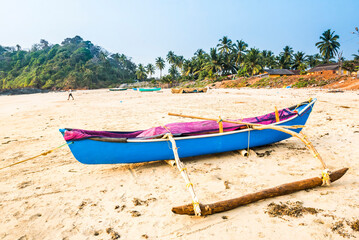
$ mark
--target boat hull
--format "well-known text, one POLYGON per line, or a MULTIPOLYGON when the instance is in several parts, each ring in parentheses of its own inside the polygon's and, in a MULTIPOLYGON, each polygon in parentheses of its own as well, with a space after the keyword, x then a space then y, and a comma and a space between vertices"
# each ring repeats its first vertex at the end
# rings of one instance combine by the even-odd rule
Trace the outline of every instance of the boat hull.
POLYGON ((109 91, 123 91, 127 90, 127 88, 110 88, 109 91))
MULTIPOLYGON (((71 150, 75 158, 80 162, 86 164, 109 164, 132 163, 146 162, 162 160, 174 159, 171 143, 167 140, 162 139, 140 140, 132 140, 130 139, 126 142, 110 142, 87 139, 76 141, 68 141, 71 150)), ((245 129, 243 130, 213 134, 209 134, 197 136, 181 137, 175 138, 178 149, 179 158, 224 152, 261 146, 270 144, 290 138, 291 135, 278 131, 270 129, 261 130, 245 129)), ((299 114, 291 118, 273 125, 283 125, 287 126, 298 125, 305 125, 310 114, 315 101, 312 102, 297 109, 299 114)), ((301 132, 301 127, 292 131, 301 132)), ((64 134, 64 129, 59 130, 64 134)))
POLYGON ((146 92, 159 91, 162 89, 160 88, 133 88, 133 90, 142 92, 146 92))

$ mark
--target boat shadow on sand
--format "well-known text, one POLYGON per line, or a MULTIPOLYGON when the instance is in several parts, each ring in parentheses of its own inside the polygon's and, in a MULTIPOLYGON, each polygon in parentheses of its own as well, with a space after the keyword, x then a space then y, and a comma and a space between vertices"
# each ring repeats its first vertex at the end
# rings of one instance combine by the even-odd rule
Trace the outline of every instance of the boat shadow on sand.
MULTIPOLYGON (((196 164, 203 163, 203 164, 214 163, 219 160, 232 158, 237 157, 242 159, 246 159, 248 157, 245 157, 240 154, 240 150, 235 150, 233 151, 223 152, 197 156, 181 158, 181 162, 182 161, 187 164, 191 164, 196 163, 196 164)), ((157 168, 163 166, 169 166, 164 159, 159 161, 145 162, 139 163, 121 164, 117 164, 116 166, 112 166, 109 168, 105 168, 101 170, 104 172, 115 172, 128 171, 129 168, 134 170, 145 169, 150 169, 157 168)), ((250 148, 251 156, 260 157, 269 156, 273 150, 269 150, 274 146, 279 145, 282 147, 289 144, 281 143, 277 143, 275 144, 271 144, 263 146, 250 148)), ((170 160, 175 160, 173 159, 167 159, 170 160)))

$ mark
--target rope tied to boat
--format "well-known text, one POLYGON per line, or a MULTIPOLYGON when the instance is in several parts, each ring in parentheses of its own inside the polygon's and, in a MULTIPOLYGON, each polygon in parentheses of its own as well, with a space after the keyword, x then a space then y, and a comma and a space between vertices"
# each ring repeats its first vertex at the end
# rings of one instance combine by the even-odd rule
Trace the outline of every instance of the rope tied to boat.
POLYGON ((322 186, 330 186, 331 181, 330 180, 330 175, 328 174, 332 173, 328 170, 330 169, 326 169, 322 171, 322 186))
POLYGON ((176 143, 171 132, 170 132, 168 128, 164 127, 168 132, 163 137, 164 139, 168 139, 171 143, 172 145, 172 149, 178 170, 179 170, 186 183, 186 187, 189 191, 191 195, 193 204, 193 208, 196 216, 201 216, 201 210, 199 205, 199 201, 194 191, 193 183, 190 180, 187 172, 187 168, 184 165, 180 160, 177 150, 178 149, 176 145, 176 143))
POLYGON ((219 125, 219 133, 223 133, 223 120, 219 115, 219 120, 218 118, 217 122, 219 125))
POLYGON ((41 156, 45 156, 54 151, 64 146, 72 144, 74 142, 68 142, 70 143, 66 143, 61 145, 57 147, 40 154, 37 155, 26 159, 12 164, 8 165, 4 167, 0 168, 0 170, 10 167, 14 166, 21 163, 34 159, 41 156))

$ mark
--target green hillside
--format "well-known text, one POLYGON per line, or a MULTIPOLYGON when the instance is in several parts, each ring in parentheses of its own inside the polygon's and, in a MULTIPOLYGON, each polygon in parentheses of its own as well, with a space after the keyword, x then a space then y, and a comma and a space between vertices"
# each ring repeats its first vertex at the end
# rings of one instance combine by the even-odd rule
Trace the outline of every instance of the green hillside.
POLYGON ((93 44, 89 41, 84 41, 79 35, 72 38, 67 38, 60 44, 51 45, 45 40, 41 40, 40 44, 36 44, 28 51, 22 50, 20 46, 12 47, 4 47, 0 45, 0 89, 32 88, 45 89, 88 88, 86 89, 114 86, 122 83, 129 82, 136 78, 135 72, 137 67, 129 58, 122 54, 110 54, 105 50, 100 47, 93 44))

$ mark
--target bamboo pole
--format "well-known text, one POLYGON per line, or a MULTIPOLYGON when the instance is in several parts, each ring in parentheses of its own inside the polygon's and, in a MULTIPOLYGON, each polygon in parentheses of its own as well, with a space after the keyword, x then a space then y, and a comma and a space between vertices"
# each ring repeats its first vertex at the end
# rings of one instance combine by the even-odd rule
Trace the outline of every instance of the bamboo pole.
MULTIPOLYGON (((187 115, 172 113, 168 113, 169 116, 175 116, 187 118, 199 119, 203 120, 218 121, 218 119, 210 118, 201 117, 195 116, 187 115)), ((267 126, 269 125, 265 125, 256 123, 251 123, 239 121, 235 121, 227 120, 222 119, 222 122, 224 122, 236 124, 241 124, 249 126, 267 126)), ((283 126, 283 125, 280 127, 285 128, 291 128, 293 129, 302 128, 305 126, 303 125, 299 125, 287 126, 283 126)))
POLYGON ((168 138, 172 145, 172 148, 174 155, 177 167, 180 172, 186 183, 186 187, 187 187, 190 193, 193 200, 192 209, 194 209, 194 215, 199 216, 201 215, 201 211, 199 201, 194 191, 194 188, 192 183, 191 182, 187 173, 187 171, 184 165, 180 160, 180 159, 178 155, 176 143, 171 133, 167 133, 163 138, 168 138))
MULTIPOLYGON (((209 204, 200 204, 201 211, 203 216, 226 211, 251 203, 264 199, 269 198, 280 196, 311 188, 317 187, 322 185, 322 179, 319 177, 313 177, 315 178, 306 179, 277 186, 272 188, 265 189, 261 191, 254 193, 245 195, 241 197, 209 204)), ((189 204, 187 205, 172 208, 172 212, 177 214, 181 214, 194 215, 193 205, 189 204)), ((331 181, 333 182, 339 179, 347 172, 348 168, 344 168, 339 170, 338 170, 331 173, 330 176, 331 181)))
MULTIPOLYGON (((300 125, 290 126, 286 126, 268 125, 249 123, 238 121, 223 120, 221 121, 230 123, 239 124, 243 124, 249 126, 253 129, 257 130, 261 130, 270 129, 280 131, 288 134, 301 140, 318 160, 321 162, 323 168, 327 173, 327 166, 317 151, 314 147, 304 136, 293 131, 288 129, 289 128, 301 128, 305 127, 300 125)), ((207 118, 180 114, 168 113, 168 115, 173 116, 177 116, 181 117, 199 119, 206 120, 210 120, 217 121, 217 119, 207 118)))

